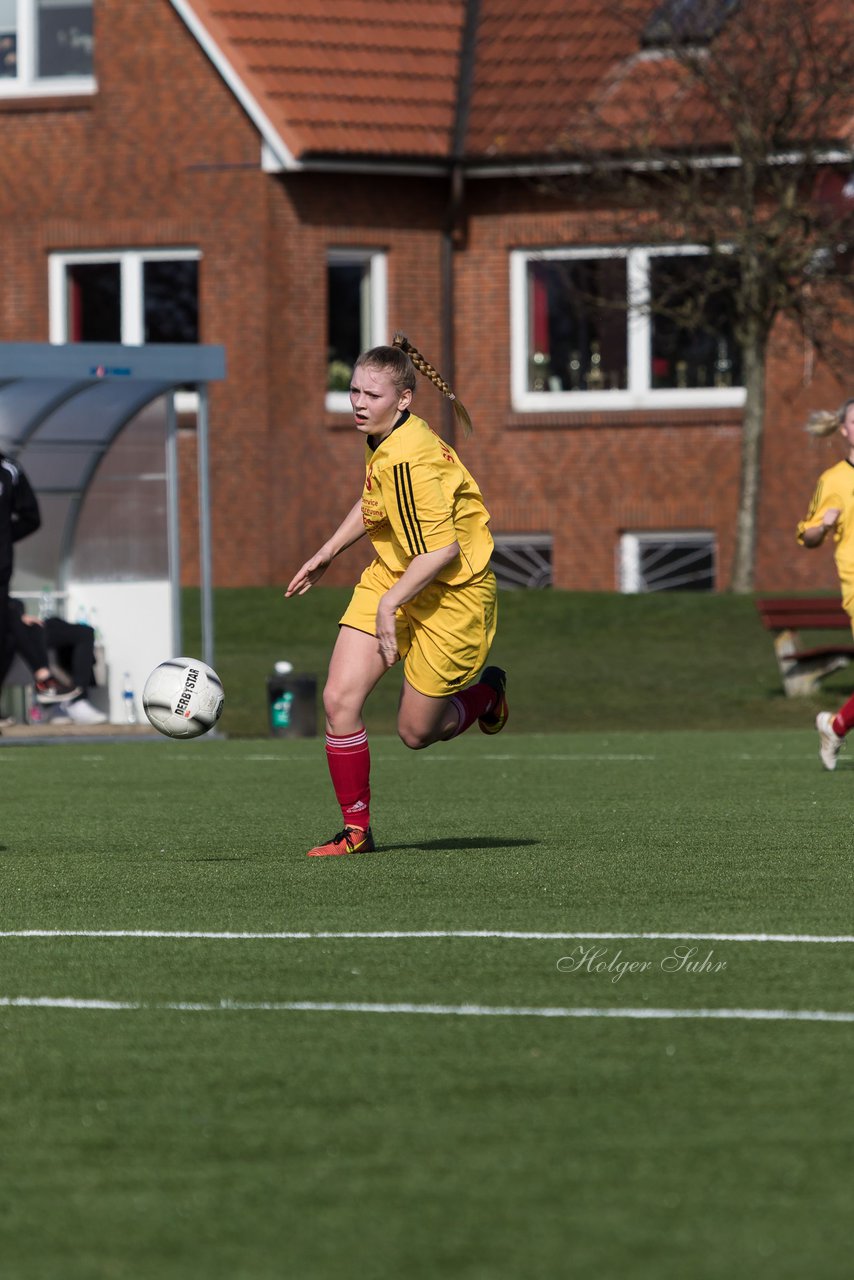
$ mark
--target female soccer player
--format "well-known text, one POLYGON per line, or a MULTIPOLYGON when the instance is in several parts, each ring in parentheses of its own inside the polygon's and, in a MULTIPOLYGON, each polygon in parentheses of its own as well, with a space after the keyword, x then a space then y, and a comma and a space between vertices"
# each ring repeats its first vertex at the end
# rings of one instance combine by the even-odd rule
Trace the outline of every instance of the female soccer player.
POLYGON ((505 671, 487 666, 478 683, 468 686, 486 659, 496 628, 496 582, 489 565, 493 542, 488 527, 489 517, 479 489, 453 449, 409 410, 416 384, 416 368, 454 401, 458 417, 467 423, 469 418, 444 380, 402 334, 395 335, 392 345, 375 347, 358 357, 349 390, 356 428, 366 439, 366 476, 362 494, 332 536, 295 574, 284 596, 304 595, 320 578, 335 556, 367 533, 376 555, 360 579, 340 623, 324 691, 327 761, 345 826, 333 839, 308 851, 308 856, 334 856, 375 851, 370 822, 370 753, 362 712, 369 693, 394 663, 403 659, 403 683, 396 727, 403 743, 414 750, 460 735, 477 720, 483 733, 499 733, 508 718, 505 671))
MULTIPOLYGON (((822 545, 829 532, 833 531, 835 546, 834 554, 841 585, 843 606, 851 618, 854 631, 854 399, 848 399, 837 412, 818 412, 812 415, 807 424, 808 433, 817 436, 826 436, 838 431, 842 435, 847 447, 845 458, 823 472, 819 478, 806 518, 799 523, 797 531, 798 541, 809 549, 822 545)), ((821 711, 816 718, 820 759, 827 770, 834 770, 845 736, 854 725, 854 695, 834 714, 821 711)))

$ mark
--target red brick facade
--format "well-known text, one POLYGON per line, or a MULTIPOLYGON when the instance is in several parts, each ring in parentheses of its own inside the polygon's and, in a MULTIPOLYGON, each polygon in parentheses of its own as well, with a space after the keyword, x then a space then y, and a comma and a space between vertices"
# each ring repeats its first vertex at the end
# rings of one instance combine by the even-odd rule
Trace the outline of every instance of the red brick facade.
MULTIPOLYGON (((402 329, 441 368, 444 348, 442 250, 450 186, 445 178, 262 172, 258 130, 167 0, 111 5, 95 2, 98 92, 83 99, 0 100, 4 145, 0 154, 0 342, 48 340, 47 272, 50 252, 164 246, 200 250, 201 340, 226 347, 228 380, 211 388, 211 434, 214 580, 220 587, 284 583, 354 502, 360 486, 361 443, 345 417, 325 412, 326 252, 331 246, 382 247, 388 254, 389 326, 402 329)), ((471 181, 464 194, 464 240, 454 253, 454 381, 475 422, 475 434, 459 448, 483 488, 497 533, 533 532, 553 535, 555 586, 583 590, 615 590, 618 541, 623 530, 709 529, 717 535, 721 587, 728 585, 739 477, 740 412, 699 410, 587 415, 514 413, 510 403, 509 250, 596 240, 596 211, 580 216, 536 195, 528 183, 495 179, 471 181)), ((846 393, 780 333, 771 360, 756 585, 761 589, 810 589, 835 585, 830 554, 805 555, 794 543, 793 530, 809 499, 817 472, 839 456, 834 442, 808 440, 801 427, 810 409, 836 405, 846 393)), ((186 582, 198 580, 193 433, 182 433, 182 541, 186 582)), ((417 409, 441 430, 446 408, 425 381, 419 389, 417 409)), ((329 582, 348 582, 364 555, 357 547, 331 569, 329 582)))

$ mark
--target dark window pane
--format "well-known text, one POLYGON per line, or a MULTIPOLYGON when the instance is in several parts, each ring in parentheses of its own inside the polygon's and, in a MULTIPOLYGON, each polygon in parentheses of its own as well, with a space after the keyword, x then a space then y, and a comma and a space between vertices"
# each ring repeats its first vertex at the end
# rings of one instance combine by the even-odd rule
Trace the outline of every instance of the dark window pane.
POLYGON ((642 34, 642 43, 647 46, 670 47, 691 44, 708 44, 720 31, 730 14, 736 7, 740 0, 667 0, 652 15, 642 34))
POLYGON ((734 291, 738 268, 735 260, 710 259, 707 255, 689 256, 656 256, 651 259, 650 278, 652 345, 651 385, 655 388, 741 386, 741 353, 734 336, 735 324, 734 291))
POLYGON ((144 339, 146 343, 195 343, 199 341, 198 314, 198 262, 194 260, 145 261, 143 269, 144 309, 144 339))
POLYGON ((627 384, 626 264, 622 257, 601 259, 533 262, 529 265, 529 356, 528 389, 535 391, 590 391, 623 389, 627 384))
POLYGON ((118 263, 86 263, 68 267, 68 303, 69 311, 67 331, 69 341, 98 342, 121 342, 121 300, 120 267, 118 263))
POLYGON ((17 13, 15 0, 0 0, 0 78, 16 77, 17 72, 17 13))
POLYGON ((330 263, 328 269, 328 390, 348 390, 354 362, 369 343, 366 328, 366 311, 367 265, 360 263, 330 263))
POLYGON ((38 46, 37 61, 39 77, 86 76, 93 74, 93 39, 92 4, 74 0, 37 0, 37 32, 38 46))

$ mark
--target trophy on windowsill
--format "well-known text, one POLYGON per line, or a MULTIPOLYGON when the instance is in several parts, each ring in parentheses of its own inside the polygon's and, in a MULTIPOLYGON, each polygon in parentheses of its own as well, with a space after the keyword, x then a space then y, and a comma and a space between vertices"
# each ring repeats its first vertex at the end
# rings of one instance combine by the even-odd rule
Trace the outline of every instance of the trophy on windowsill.
POLYGON ((590 347, 590 366, 587 373, 586 380, 587 390, 592 391, 597 391, 602 389, 604 385, 604 374, 601 367, 601 355, 599 343, 595 340, 590 347))
POLYGON ((533 354, 530 362, 529 377, 530 391, 541 392, 549 388, 550 362, 550 357, 544 353, 538 351, 533 354))
POLYGON ((720 388, 732 386, 732 363, 725 340, 720 338, 717 345, 717 354, 714 367, 714 386, 720 388))

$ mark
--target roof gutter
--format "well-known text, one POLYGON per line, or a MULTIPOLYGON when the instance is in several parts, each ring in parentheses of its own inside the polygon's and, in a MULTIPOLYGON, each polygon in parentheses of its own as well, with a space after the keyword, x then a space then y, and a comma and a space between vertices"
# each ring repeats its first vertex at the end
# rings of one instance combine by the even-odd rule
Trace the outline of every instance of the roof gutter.
MULTIPOLYGON (((505 177, 588 176, 595 171, 622 172, 659 172, 684 166, 697 170, 721 170, 741 167, 742 159, 730 153, 723 152, 706 156, 690 156, 655 159, 614 158, 595 163, 576 160, 509 161, 494 163, 471 163, 466 166, 466 176, 471 179, 505 177)), ((776 151, 765 158, 770 168, 808 162, 818 164, 842 164, 854 161, 854 150, 837 147, 813 153, 805 150, 776 151)))

